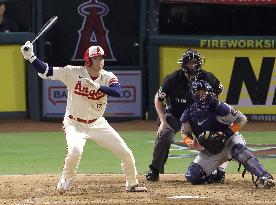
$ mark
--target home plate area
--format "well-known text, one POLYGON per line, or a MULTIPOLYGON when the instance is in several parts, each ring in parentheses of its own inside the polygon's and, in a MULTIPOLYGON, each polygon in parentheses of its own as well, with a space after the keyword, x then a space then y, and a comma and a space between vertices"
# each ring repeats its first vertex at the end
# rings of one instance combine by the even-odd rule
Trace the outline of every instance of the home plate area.
POLYGON ((161 174, 159 182, 150 182, 146 181, 144 175, 139 175, 138 178, 141 184, 145 185, 149 190, 148 192, 130 193, 125 191, 125 183, 123 174, 101 174, 89 175, 77 175, 73 185, 69 191, 62 195, 55 190, 59 177, 58 175, 0 175, 0 204, 28 205, 33 204, 41 205, 46 204, 58 204, 63 205, 70 204, 74 205, 93 204, 172 204, 249 204, 276 204, 275 188, 269 189, 259 189, 255 187, 251 180, 251 175, 246 174, 244 179, 240 174, 227 174, 226 179, 224 184, 216 184, 192 185, 184 180, 183 174, 161 174))

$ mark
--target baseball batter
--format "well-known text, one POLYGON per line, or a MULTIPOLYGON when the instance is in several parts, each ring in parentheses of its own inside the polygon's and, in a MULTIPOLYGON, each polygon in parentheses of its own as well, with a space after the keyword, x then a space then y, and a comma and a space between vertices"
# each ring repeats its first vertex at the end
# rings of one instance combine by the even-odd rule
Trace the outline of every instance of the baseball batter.
POLYGON ((87 49, 84 56, 85 66, 78 66, 52 67, 38 59, 34 54, 32 44, 28 41, 21 48, 24 58, 30 62, 38 72, 40 77, 44 79, 59 80, 63 82, 67 87, 68 93, 66 111, 63 121, 67 144, 67 153, 62 174, 57 186, 58 192, 63 193, 69 190, 73 180, 75 178, 84 147, 87 139, 95 141, 97 144, 110 150, 121 160, 121 164, 126 180, 126 191, 135 192, 147 191, 147 188, 138 185, 137 174, 134 158, 132 152, 120 136, 109 124, 103 116, 106 106, 108 96, 116 97, 120 97, 121 88, 117 78, 114 74, 103 69, 104 65, 104 50, 99 46, 92 46, 87 49))
POLYGON ((188 168, 186 175, 186 179, 193 184, 201 184, 206 182, 211 175, 212 172, 222 163, 230 159, 233 159, 244 166, 245 170, 249 172, 258 179, 252 181, 257 186, 261 186, 265 188, 270 188, 276 185, 272 176, 266 171, 264 167, 247 147, 243 136, 238 132, 247 122, 246 116, 226 103, 220 102, 215 98, 210 85, 205 80, 201 80, 192 83, 192 91, 195 103, 185 110, 181 117, 182 127, 182 134, 185 142, 189 147, 200 151, 198 155, 188 168), (194 133, 195 139, 192 136, 194 133))

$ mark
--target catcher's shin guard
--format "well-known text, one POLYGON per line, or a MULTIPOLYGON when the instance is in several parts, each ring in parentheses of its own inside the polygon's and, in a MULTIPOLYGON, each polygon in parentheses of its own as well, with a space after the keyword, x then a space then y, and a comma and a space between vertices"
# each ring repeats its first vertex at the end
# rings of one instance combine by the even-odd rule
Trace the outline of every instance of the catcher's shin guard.
POLYGON ((257 182, 254 182, 257 187, 259 183, 265 187, 265 188, 269 188, 276 185, 275 184, 275 183, 272 176, 266 171, 264 167, 253 154, 247 147, 242 144, 237 144, 233 146, 231 151, 233 159, 240 163, 244 166, 245 170, 250 172, 252 175, 257 176, 257 182))

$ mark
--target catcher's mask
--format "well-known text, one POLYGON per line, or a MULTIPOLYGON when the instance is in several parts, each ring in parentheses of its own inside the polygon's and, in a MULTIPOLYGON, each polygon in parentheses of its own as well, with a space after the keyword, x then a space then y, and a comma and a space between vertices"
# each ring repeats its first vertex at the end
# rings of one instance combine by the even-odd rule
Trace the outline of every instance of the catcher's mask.
POLYGON ((193 98, 196 104, 198 109, 207 111, 208 110, 211 103, 214 99, 214 94, 212 90, 212 88, 209 83, 203 80, 198 80, 200 81, 196 81, 192 82, 192 86, 191 86, 193 98))
POLYGON ((85 65, 87 66, 91 66, 93 64, 92 59, 93 58, 99 56, 104 56, 104 50, 99 46, 91 46, 87 49, 86 50, 84 56, 85 65))
POLYGON ((191 49, 189 49, 183 53, 181 59, 176 63, 179 63, 181 67, 184 71, 187 77, 191 78, 192 77, 197 77, 202 67, 204 62, 204 58, 195 50, 191 49))

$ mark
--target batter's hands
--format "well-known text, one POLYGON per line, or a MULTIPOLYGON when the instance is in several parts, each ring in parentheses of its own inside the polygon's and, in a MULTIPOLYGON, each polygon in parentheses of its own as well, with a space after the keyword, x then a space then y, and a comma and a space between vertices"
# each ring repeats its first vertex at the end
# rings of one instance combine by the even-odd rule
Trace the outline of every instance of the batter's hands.
POLYGON ((28 41, 21 47, 21 51, 25 60, 29 60, 31 63, 36 59, 36 55, 35 57, 33 50, 33 46, 31 42, 29 41, 28 41))
POLYGON ((85 80, 89 86, 90 87, 94 90, 98 90, 100 88, 100 84, 97 83, 91 79, 87 78, 85 78, 85 80))

